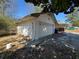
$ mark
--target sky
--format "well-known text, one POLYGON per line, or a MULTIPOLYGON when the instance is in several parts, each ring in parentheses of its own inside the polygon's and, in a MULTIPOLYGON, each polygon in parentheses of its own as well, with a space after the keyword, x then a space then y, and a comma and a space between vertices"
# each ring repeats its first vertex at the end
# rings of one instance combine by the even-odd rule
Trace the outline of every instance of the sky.
POLYGON ((56 18, 59 23, 65 23, 66 19, 67 21, 66 14, 62 13, 57 14, 59 15, 55 15, 56 18))
MULTIPOLYGON (((35 10, 35 6, 34 8, 33 4, 25 3, 24 0, 17 0, 17 5, 18 9, 16 15, 15 19, 16 17, 18 19, 28 15, 34 12, 35 10)), ((65 20, 68 18, 65 17, 66 15, 62 13, 61 13, 57 15, 55 15, 55 16, 58 22, 63 23, 65 23, 65 20)))

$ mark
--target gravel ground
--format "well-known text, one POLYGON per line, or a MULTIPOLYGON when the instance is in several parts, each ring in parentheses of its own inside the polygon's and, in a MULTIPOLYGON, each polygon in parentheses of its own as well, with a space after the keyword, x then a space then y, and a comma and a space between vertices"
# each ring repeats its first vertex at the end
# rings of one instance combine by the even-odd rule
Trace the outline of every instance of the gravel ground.
MULTIPOLYGON (((56 40, 53 38, 46 39, 45 37, 45 39, 41 39, 40 42, 36 43, 36 42, 38 41, 32 43, 35 43, 35 44, 30 43, 30 45, 21 49, 18 50, 14 52, 6 51, 8 52, 2 52, 4 53, 0 55, 2 55, 1 58, 4 59, 76 59, 76 55, 74 51, 76 50, 71 49, 73 48, 67 47, 63 44, 61 44, 63 43, 58 40, 56 40), (8 53, 8 54, 7 55, 7 53, 8 53), (3 57, 2 58, 2 56, 3 56, 3 57)), ((59 37, 61 36, 59 35, 58 35, 59 37)))
POLYGON ((79 59, 79 58, 76 58, 76 53, 75 55, 76 52, 79 48, 79 35, 68 33, 60 33, 58 34, 50 35, 46 37, 42 38, 41 38, 38 40, 33 41, 29 42, 30 43, 26 45, 26 47, 16 50, 15 52, 7 51, 0 54, 0 58, 3 59, 79 59))
POLYGON ((68 45, 75 48, 79 50, 79 34, 68 33, 63 33, 65 34, 61 37, 56 39, 63 41, 62 42, 65 44, 69 44, 68 45))

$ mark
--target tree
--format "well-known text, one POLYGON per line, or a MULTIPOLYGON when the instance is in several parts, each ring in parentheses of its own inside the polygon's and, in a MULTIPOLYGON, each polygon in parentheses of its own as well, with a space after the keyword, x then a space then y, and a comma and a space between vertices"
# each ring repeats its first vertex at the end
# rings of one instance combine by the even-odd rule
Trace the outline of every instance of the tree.
POLYGON ((4 16, 0 16, 0 30, 4 30, 8 31, 12 28, 15 28, 16 25, 14 20, 8 17, 4 16))
POLYGON ((75 26, 79 26, 79 7, 75 7, 74 9, 75 9, 72 13, 68 14, 67 17, 68 18, 67 21, 71 23, 71 24, 75 26))
POLYGON ((9 0, 9 5, 8 3, 9 7, 6 8, 6 15, 7 15, 15 19, 16 14, 15 16, 16 12, 17 14, 18 7, 17 0, 16 1, 14 0, 9 0))
POLYGON ((41 8, 41 4, 38 8, 38 6, 35 6, 35 13, 39 13, 44 9, 41 8))
POLYGON ((25 2, 29 3, 27 2, 32 3, 36 6, 42 5, 41 6, 43 9, 42 13, 43 12, 50 12, 58 14, 58 13, 63 12, 66 14, 70 13, 74 11, 74 7, 78 7, 79 5, 79 0, 25 0, 25 2))
POLYGON ((0 15, 3 15, 4 16, 6 12, 6 9, 11 5, 7 4, 11 2, 7 0, 0 0, 0 15))
POLYGON ((74 21, 72 22, 73 26, 79 26, 79 20, 74 21))
POLYGON ((0 16, 4 15, 2 16, 8 16, 13 17, 15 12, 16 12, 16 10, 17 6, 16 1, 12 0, 0 0, 0 16), (16 7, 15 8, 15 6, 16 6, 16 7))

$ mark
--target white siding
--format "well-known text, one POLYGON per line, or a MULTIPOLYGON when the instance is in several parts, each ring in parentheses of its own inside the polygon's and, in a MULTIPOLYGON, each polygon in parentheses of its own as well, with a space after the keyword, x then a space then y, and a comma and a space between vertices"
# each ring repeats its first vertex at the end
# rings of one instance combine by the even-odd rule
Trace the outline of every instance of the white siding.
POLYGON ((54 33, 54 26, 53 28, 52 24, 47 23, 43 23, 41 21, 39 26, 40 26, 39 30, 40 28, 40 37, 46 36, 54 33))
POLYGON ((42 37, 53 34, 54 33, 54 29, 55 29, 53 25, 48 23, 40 22, 36 22, 35 31, 35 39, 37 39, 41 37, 42 37))
POLYGON ((17 33, 25 36, 30 36, 32 39, 32 24, 30 24, 32 23, 20 26, 17 27, 17 33))
POLYGON ((23 32, 22 27, 23 26, 17 26, 17 32, 18 34, 22 34, 22 30, 23 32))
POLYGON ((35 39, 38 39, 40 34, 39 33, 39 22, 37 21, 35 21, 35 32, 34 30, 35 34, 35 39))
POLYGON ((28 24, 24 26, 23 31, 23 35, 28 36, 30 36, 28 35, 32 36, 32 24, 28 24))

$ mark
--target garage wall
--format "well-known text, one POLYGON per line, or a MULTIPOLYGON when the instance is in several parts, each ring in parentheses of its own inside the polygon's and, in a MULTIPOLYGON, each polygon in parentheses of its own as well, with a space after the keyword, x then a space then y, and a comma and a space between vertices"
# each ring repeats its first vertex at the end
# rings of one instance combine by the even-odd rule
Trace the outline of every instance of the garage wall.
POLYGON ((17 27, 17 33, 25 36, 30 36, 32 39, 32 23, 28 24, 25 24, 17 27))
POLYGON ((54 25, 47 23, 45 23, 40 21, 36 21, 34 22, 35 26, 34 24, 35 27, 33 27, 34 29, 33 36, 34 34, 34 39, 36 39, 49 35, 53 34, 55 32, 55 28, 54 25))
POLYGON ((41 37, 49 35, 54 33, 54 26, 53 28, 52 24, 40 22, 40 26, 41 28, 40 29, 41 33, 40 31, 41 37))
POLYGON ((52 20, 51 16, 50 16, 46 14, 44 14, 40 15, 37 19, 34 20, 30 23, 25 24, 17 27, 17 29, 18 33, 19 33, 25 36, 30 35, 33 40, 35 39, 39 39, 38 38, 46 36, 54 33, 55 29, 55 25, 53 21, 52 20))
POLYGON ((34 20, 35 24, 34 22, 35 26, 35 30, 34 28, 35 32, 34 30, 35 34, 35 39, 36 39, 49 35, 53 34, 55 31, 55 26, 54 22, 53 22, 51 17, 46 14, 42 14, 42 16, 41 14, 35 22, 34 20))

